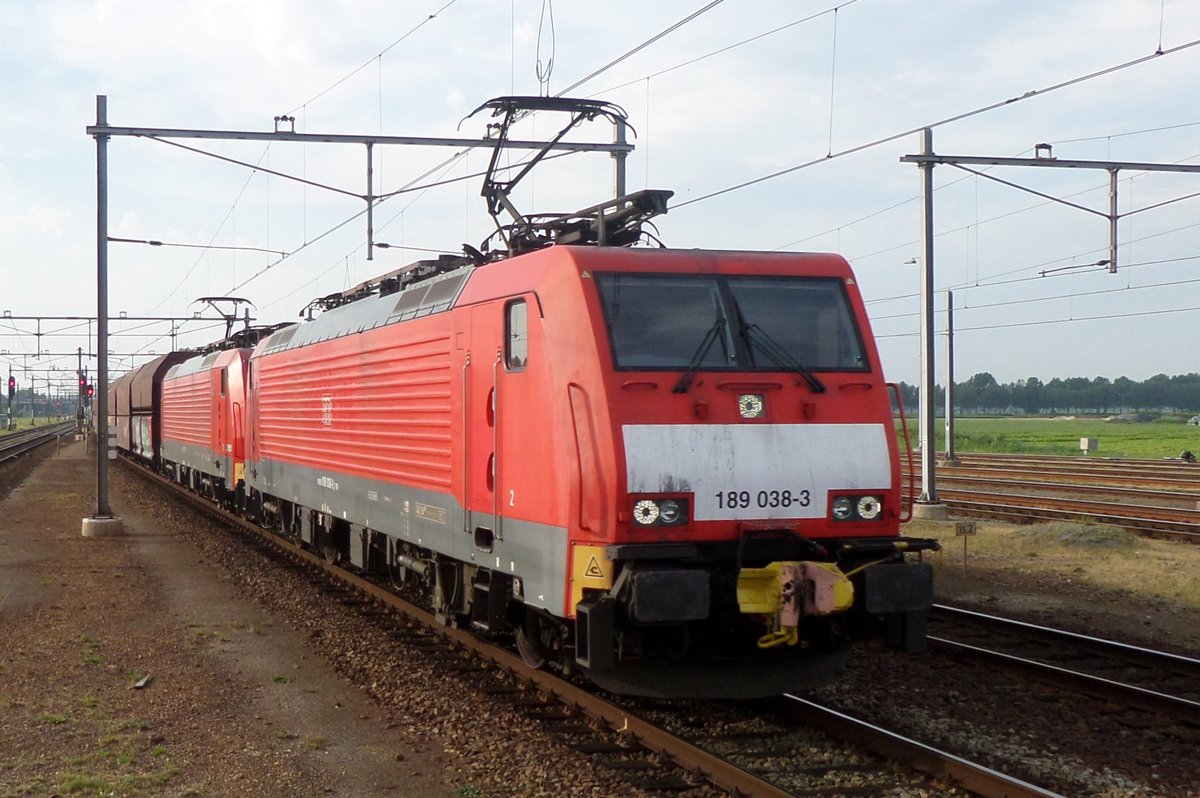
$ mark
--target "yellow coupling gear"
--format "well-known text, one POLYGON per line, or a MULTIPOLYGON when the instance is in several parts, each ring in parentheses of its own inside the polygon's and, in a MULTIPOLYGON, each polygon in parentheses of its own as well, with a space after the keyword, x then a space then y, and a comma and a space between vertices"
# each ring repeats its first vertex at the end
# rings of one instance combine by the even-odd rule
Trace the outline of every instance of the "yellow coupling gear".
POLYGON ((772 630, 758 640, 759 648, 768 648, 783 644, 794 645, 799 642, 798 625, 803 615, 827 615, 849 609, 852 605, 854 596, 853 586, 849 579, 835 564, 818 562, 774 562, 763 568, 744 568, 739 572, 737 590, 740 611, 745 614, 761 615, 772 630))
POLYGON ((789 628, 779 629, 768 633, 760 637, 756 643, 759 648, 765 649, 785 644, 791 646, 795 645, 799 642, 798 627, 791 627, 789 628))

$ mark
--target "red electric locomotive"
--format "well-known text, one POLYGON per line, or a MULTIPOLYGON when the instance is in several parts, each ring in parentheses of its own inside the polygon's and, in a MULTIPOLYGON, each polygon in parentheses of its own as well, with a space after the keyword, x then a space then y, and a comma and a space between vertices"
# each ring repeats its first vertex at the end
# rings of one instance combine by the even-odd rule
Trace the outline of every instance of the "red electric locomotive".
POLYGON ((243 486, 245 411, 245 370, 251 349, 234 347, 192 357, 171 367, 161 378, 161 447, 158 451, 164 473, 198 493, 232 507, 243 486))
POLYGON ((614 122, 616 156, 624 146, 625 118, 618 108, 598 101, 539 97, 492 100, 497 146, 483 191, 508 251, 425 261, 315 302, 324 312, 308 323, 244 334, 228 348, 178 363, 161 379, 161 467, 175 479, 318 551, 422 595, 443 621, 514 639, 526 662, 579 673, 614 692, 664 696, 751 697, 810 687, 835 677, 853 640, 877 633, 896 648, 920 649, 932 594, 931 569, 907 555, 937 547, 936 541, 901 538, 900 469, 888 391, 858 288, 848 264, 837 255, 632 248, 646 219, 665 211, 668 192, 642 191, 572 214, 520 215, 509 198, 515 182, 576 124, 601 116, 614 122), (570 112, 569 124, 509 182, 496 179, 509 125, 529 111, 570 112), (499 225, 501 209, 514 216, 512 225, 499 225))
POLYGON ((262 340, 250 358, 245 480, 251 509, 268 525, 365 570, 390 571, 395 580, 423 590, 444 620, 514 635, 527 662, 574 669, 615 691, 657 695, 743 696, 773 694, 826 681, 837 672, 850 641, 882 626, 889 643, 919 648, 931 595, 930 568, 905 560, 904 552, 936 545, 898 537, 901 509, 898 458, 888 394, 857 285, 840 256, 555 246, 486 265, 448 257, 326 299, 328 312, 262 340))

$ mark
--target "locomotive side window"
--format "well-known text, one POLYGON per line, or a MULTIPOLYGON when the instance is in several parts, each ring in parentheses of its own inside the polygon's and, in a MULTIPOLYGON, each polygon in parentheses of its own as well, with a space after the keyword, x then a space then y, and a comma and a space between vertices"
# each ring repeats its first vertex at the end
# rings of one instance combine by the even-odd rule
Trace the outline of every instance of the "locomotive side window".
POLYGON ((780 371, 785 370, 862 371, 868 368, 861 336, 841 279, 825 277, 600 273, 595 275, 616 366, 623 369, 780 371))
POLYGON ((528 357, 528 323, 527 306, 525 300, 516 300, 509 303, 506 308, 505 363, 508 370, 518 370, 525 367, 528 357))

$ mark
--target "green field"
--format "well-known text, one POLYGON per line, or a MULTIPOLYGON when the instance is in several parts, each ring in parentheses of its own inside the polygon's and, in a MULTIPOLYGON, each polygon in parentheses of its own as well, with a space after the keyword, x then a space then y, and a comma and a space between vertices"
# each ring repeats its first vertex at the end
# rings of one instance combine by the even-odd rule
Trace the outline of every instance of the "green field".
MULTIPOLYGON (((955 452, 986 452, 1084 456, 1080 449, 1080 438, 1096 438, 1099 448, 1089 456, 1159 459, 1177 457, 1186 449, 1200 457, 1200 427, 1186 425, 1182 419, 1137 423, 1108 422, 1097 418, 1064 419, 1058 418, 961 418, 955 420, 955 452)), ((945 420, 939 417, 935 422, 938 452, 945 451, 945 420)), ((909 429, 914 448, 919 448, 915 419, 909 417, 909 429)))

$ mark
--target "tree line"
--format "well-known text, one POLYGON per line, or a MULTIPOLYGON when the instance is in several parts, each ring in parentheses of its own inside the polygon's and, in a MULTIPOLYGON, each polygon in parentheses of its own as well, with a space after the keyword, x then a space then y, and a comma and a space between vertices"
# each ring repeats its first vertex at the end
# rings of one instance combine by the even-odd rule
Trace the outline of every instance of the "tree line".
MULTIPOLYGON (((1121 377, 1111 380, 1102 376, 1091 379, 1081 377, 1057 378, 1044 382, 1035 376, 1002 385, 988 372, 976 374, 964 382, 955 383, 954 405, 956 413, 977 414, 1116 414, 1130 412, 1169 413, 1191 413, 1200 411, 1200 374, 1194 373, 1172 376, 1159 374, 1140 382, 1121 377)), ((919 386, 899 382, 899 387, 906 413, 915 413, 919 405, 919 386)), ((935 405, 940 415, 945 406, 945 388, 939 385, 935 389, 935 405)))

